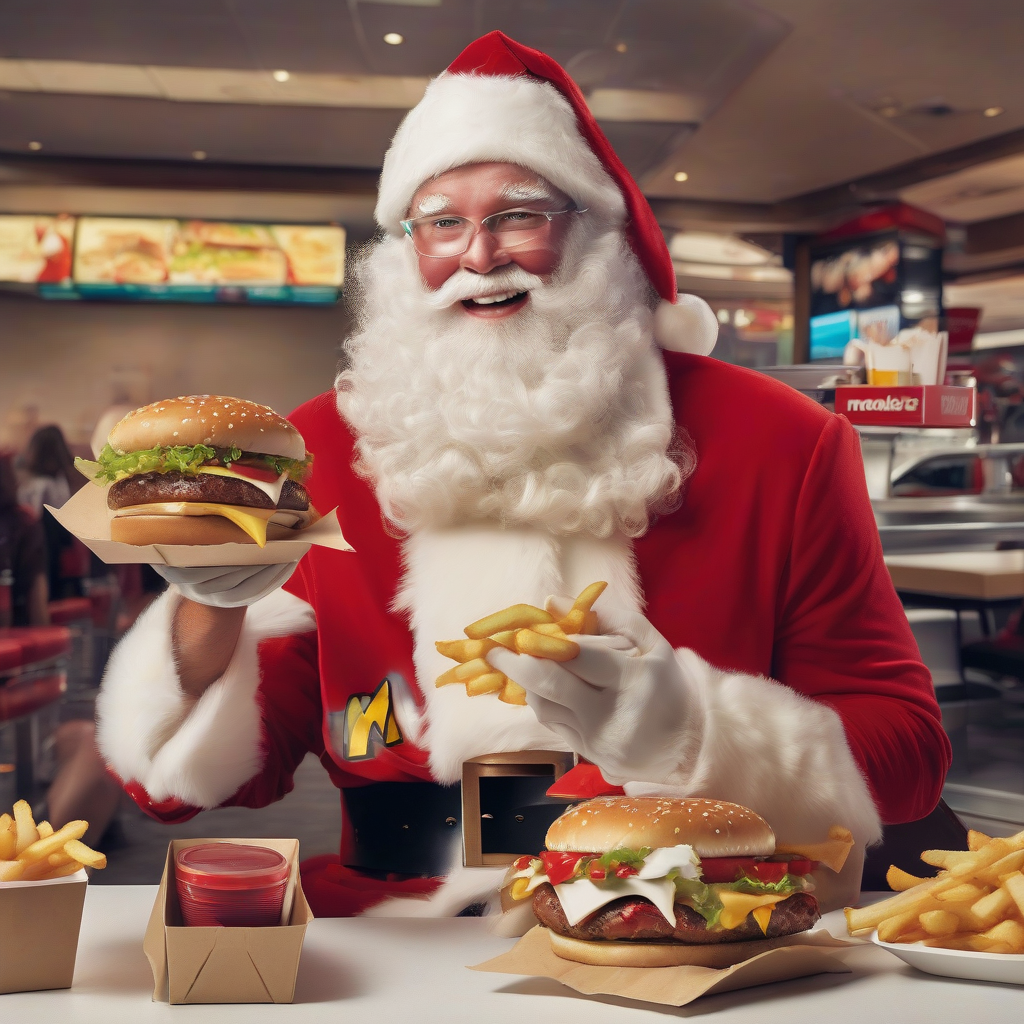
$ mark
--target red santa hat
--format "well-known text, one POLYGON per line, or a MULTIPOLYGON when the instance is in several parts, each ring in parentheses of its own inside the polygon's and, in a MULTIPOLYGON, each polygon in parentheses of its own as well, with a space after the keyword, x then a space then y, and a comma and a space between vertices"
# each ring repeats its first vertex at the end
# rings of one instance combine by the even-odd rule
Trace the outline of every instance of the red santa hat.
POLYGON ((718 322, 707 304, 693 296, 677 294, 675 272, 663 234, 646 199, 594 119, 578 86, 555 60, 494 31, 471 43, 445 71, 430 83, 420 103, 408 113, 396 133, 383 164, 375 216, 382 228, 397 236, 413 195, 423 182, 456 167, 479 162, 510 162, 529 168, 547 179, 581 206, 623 226, 630 245, 662 300, 655 318, 655 337, 663 349, 709 354, 717 337, 718 322))

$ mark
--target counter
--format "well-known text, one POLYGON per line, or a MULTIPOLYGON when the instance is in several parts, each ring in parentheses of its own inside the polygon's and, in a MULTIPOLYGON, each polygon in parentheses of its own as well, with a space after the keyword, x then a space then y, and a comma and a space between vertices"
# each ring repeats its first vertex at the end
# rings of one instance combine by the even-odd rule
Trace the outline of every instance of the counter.
MULTIPOLYGON (((141 942, 156 891, 156 886, 95 886, 88 889, 74 987, 70 990, 0 996, 0 1017, 6 1021, 58 1020, 70 1024, 115 1024, 122 1021, 256 1022, 287 1021, 374 1024, 401 1022, 460 1024, 626 1024, 714 1014, 715 1024, 792 1024, 797 1021, 939 1020, 967 1024, 1024 1018, 1024 987, 953 981, 920 974, 877 947, 862 944, 844 953, 852 974, 825 975, 702 999, 682 1010, 646 1007, 629 1001, 583 997, 553 981, 474 972, 466 969, 509 948, 512 940, 491 936, 483 919, 320 919, 308 926, 293 1004, 172 1006, 151 1002, 152 980, 141 942)), ((828 915, 824 922, 836 935, 846 935, 841 912, 828 915)))

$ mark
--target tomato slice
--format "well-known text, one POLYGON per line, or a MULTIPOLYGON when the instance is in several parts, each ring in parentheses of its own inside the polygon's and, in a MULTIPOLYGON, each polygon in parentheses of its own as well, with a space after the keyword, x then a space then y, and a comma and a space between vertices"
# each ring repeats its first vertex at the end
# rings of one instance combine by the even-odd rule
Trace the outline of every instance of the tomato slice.
POLYGON ((539 855, 543 865, 544 871, 553 886, 567 881, 573 877, 581 860, 586 857, 593 857, 598 855, 588 853, 576 852, 566 853, 560 852, 542 851, 539 855))
POLYGON ((796 876, 805 875, 813 871, 814 863, 806 858, 795 858, 788 860, 770 860, 736 857, 726 858, 701 858, 702 879, 706 883, 726 883, 735 881, 744 876, 767 883, 775 883, 781 880, 787 873, 796 876))

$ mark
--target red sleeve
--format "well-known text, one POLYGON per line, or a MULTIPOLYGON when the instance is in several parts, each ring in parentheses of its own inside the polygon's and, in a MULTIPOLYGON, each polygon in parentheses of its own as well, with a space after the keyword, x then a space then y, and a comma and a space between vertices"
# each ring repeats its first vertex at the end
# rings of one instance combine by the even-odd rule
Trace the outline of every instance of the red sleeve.
POLYGON ((952 753, 942 726, 933 686, 886 568, 865 481, 859 439, 845 417, 834 417, 823 431, 809 465, 797 505, 790 561, 783 576, 774 654, 773 676, 790 687, 833 708, 842 720, 851 751, 864 772, 883 823, 914 821, 927 815, 937 804, 952 753))
MULTIPOLYGON (((294 770, 310 750, 320 758, 325 753, 321 728, 322 716, 318 663, 317 636, 315 632, 265 640, 259 646, 261 681, 258 696, 262 706, 262 742, 265 758, 262 770, 237 790, 222 806, 263 807, 281 798, 292 790, 294 770)), ((165 823, 177 823, 191 819, 200 809, 173 798, 159 803, 152 801, 142 786, 133 781, 124 788, 146 814, 165 823)))

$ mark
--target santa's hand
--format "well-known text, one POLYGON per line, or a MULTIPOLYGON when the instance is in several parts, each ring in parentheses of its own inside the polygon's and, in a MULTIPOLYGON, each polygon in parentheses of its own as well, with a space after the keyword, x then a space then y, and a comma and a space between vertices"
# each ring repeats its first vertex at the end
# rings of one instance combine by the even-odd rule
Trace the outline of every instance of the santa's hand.
POLYGON ((602 611, 602 623, 608 631, 599 636, 575 635, 571 638, 581 647, 580 655, 571 661, 558 663, 496 648, 485 655, 489 663, 527 690, 527 702, 541 722, 562 736, 576 752, 598 765, 607 781, 620 784, 629 781, 660 781, 681 763, 680 737, 685 731, 693 699, 672 647, 644 616, 634 612, 619 616, 602 611))
POLYGON ((263 565, 195 567, 176 567, 164 565, 153 565, 153 569, 167 581, 175 585, 184 597, 199 604, 225 608, 249 606, 286 583, 297 567, 298 561, 280 564, 263 565))

